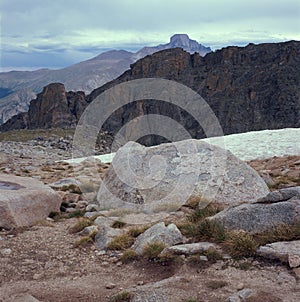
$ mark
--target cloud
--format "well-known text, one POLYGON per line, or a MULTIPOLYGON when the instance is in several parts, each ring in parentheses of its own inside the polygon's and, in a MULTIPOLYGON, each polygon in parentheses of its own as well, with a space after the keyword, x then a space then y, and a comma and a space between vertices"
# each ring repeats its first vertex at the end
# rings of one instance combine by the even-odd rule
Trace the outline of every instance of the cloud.
MULTIPOLYGON (((263 42, 280 41, 292 39, 300 40, 300 4, 298 0, 251 0, 226 0, 222 1, 216 0, 153 0, 149 1, 133 0, 43 0, 2 0, 0 4, 1 18, 1 40, 6 46, 2 54, 2 63, 8 66, 7 57, 11 51, 27 48, 27 53, 39 53, 41 57, 47 53, 61 54, 63 60, 65 53, 74 55, 74 61, 96 55, 104 49, 119 48, 136 49, 140 46, 167 43, 171 35, 175 33, 188 33, 191 38, 209 46, 216 48, 232 44, 241 45, 251 42, 263 42)), ((65 63, 70 62, 69 58, 65 63)))

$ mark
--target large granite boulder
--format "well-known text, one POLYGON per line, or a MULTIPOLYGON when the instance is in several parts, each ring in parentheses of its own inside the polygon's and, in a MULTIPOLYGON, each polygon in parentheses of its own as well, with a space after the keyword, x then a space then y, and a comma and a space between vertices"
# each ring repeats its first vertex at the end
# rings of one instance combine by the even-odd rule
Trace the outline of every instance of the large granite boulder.
POLYGON ((0 174, 0 228, 9 229, 15 227, 28 226, 34 224, 34 223, 47 217, 50 212, 55 212, 59 211, 62 201, 58 193, 57 193, 48 186, 45 185, 41 182, 35 179, 26 177, 21 177, 4 174, 0 174))
POLYGON ((192 196, 199 199, 201 206, 205 206, 212 201, 224 206, 255 202, 259 198, 264 196, 270 192, 265 183, 253 169, 228 151, 201 141, 193 139, 151 147, 146 147, 134 142, 130 142, 118 150, 102 183, 97 198, 101 209, 114 209, 147 213, 170 212, 175 211, 186 202, 192 196))

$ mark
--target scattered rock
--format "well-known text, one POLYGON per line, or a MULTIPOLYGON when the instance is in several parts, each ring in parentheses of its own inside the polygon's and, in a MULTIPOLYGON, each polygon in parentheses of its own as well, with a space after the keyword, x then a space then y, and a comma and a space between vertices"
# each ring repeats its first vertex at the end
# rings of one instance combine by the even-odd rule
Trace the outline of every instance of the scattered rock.
POLYGON ((295 277, 294 277, 288 273, 284 272, 280 272, 278 276, 277 281, 280 284, 285 283, 289 283, 296 284, 296 280, 295 277))
POLYGON ((254 204, 246 204, 226 209, 209 218, 211 220, 217 221, 224 225, 225 229, 230 229, 243 230, 248 232, 259 233, 270 229, 271 228, 284 224, 292 225, 300 221, 300 200, 295 200, 293 201, 287 201, 275 203, 265 204, 258 203, 254 204))
POLYGON ((15 295, 11 297, 7 300, 4 301, 11 302, 37 302, 41 301, 37 299, 31 295, 27 293, 25 294, 21 294, 15 295))
POLYGON ((247 288, 246 288, 237 292, 233 295, 229 297, 226 301, 227 302, 239 302, 246 301, 249 297, 253 296, 256 292, 254 290, 247 288))
POLYGON ((204 252, 210 250, 218 250, 219 248, 216 244, 208 242, 199 242, 197 243, 185 244, 177 245, 165 248, 162 252, 161 255, 172 253, 180 255, 182 254, 185 255, 191 255, 204 252))
POLYGON ((123 232, 123 230, 113 228, 105 226, 102 226, 101 228, 95 237, 95 243, 98 250, 103 250, 107 249, 108 244, 116 237, 122 234, 123 232))
POLYGON ((33 224, 38 221, 45 219, 51 212, 58 212, 62 201, 59 195, 48 186, 37 180, 32 178, 14 176, 12 175, 0 174, 0 227, 8 229, 15 227, 28 226, 33 224))
POLYGON ((94 225, 86 227, 82 230, 82 231, 77 234, 81 235, 86 236, 90 235, 95 232, 98 231, 98 227, 94 225))
POLYGON ((12 252, 13 251, 9 248, 3 248, 5 249, 1 249, 0 252, 3 256, 7 256, 11 254, 12 252))
POLYGON ((164 223, 165 222, 161 222, 156 224, 150 228, 146 230, 143 234, 139 235, 136 240, 133 247, 135 251, 139 254, 142 254, 144 249, 147 244, 155 242, 161 242, 168 246, 174 245, 180 243, 182 243, 184 239, 181 233, 175 224, 171 224, 166 227, 164 223))
POLYGON ((261 256, 271 259, 276 259, 289 264, 289 266, 293 268, 298 267, 300 266, 300 241, 290 241, 286 242, 277 242, 265 245, 258 248, 257 253, 261 256))
POLYGON ((114 289, 116 286, 117 285, 113 283, 110 283, 106 284, 105 288, 106 286, 106 289, 114 289))

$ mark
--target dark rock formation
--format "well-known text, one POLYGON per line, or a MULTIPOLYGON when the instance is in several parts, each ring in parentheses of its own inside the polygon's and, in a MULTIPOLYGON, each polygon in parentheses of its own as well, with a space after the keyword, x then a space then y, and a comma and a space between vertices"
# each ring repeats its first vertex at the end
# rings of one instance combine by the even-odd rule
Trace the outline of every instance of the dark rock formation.
POLYGON ((87 105, 84 92, 66 92, 63 84, 59 83, 52 83, 45 87, 42 92, 38 94, 37 98, 31 101, 30 104, 28 113, 20 113, 12 118, 0 127, 0 131, 6 131, 12 129, 36 129, 59 128, 75 128, 80 116, 87 105))
MULTIPOLYGON (((210 106, 219 120, 225 134, 238 133, 256 130, 285 128, 290 127, 300 127, 300 42, 296 41, 288 41, 290 42, 262 44, 257 45, 251 44, 245 47, 229 47, 209 53, 203 58, 197 53, 191 54, 179 48, 163 50, 148 56, 131 65, 130 69, 125 72, 119 77, 95 90, 86 98, 88 104, 104 91, 120 83, 136 79, 153 77, 174 80, 191 88, 200 94, 210 106)), ((83 93, 66 93, 61 87, 57 92, 53 92, 50 84, 32 103, 28 115, 28 128, 67 127, 75 126, 77 120, 86 105, 83 93)), ((103 128, 108 131, 114 133, 130 120, 144 114, 152 114, 166 115, 179 122, 189 131, 194 138, 200 138, 205 137, 203 130, 190 114, 167 102, 151 100, 138 100, 119 109, 110 116, 103 128)), ((1 128, 0 131, 23 126, 26 115, 16 117, 1 128)), ((150 137, 146 143, 149 145, 161 142, 161 140, 150 137)))
MULTIPOLYGON (((134 79, 153 77, 158 77, 177 81, 191 88, 200 94, 212 108, 220 123, 225 134, 238 133, 256 130, 271 129, 277 129, 289 127, 300 127, 300 42, 294 41, 289 42, 257 45, 251 44, 245 47, 228 47, 208 54, 203 58, 196 53, 192 55, 180 49, 171 49, 155 53, 131 65, 131 69, 127 71, 117 79, 93 91, 86 99, 90 102, 107 89, 117 84, 134 79)), ((153 113, 170 116, 182 123, 184 127, 190 131, 193 137, 199 138, 204 137, 203 131, 199 130, 192 118, 178 108, 168 103, 147 100, 145 101, 132 103, 115 112, 105 126, 110 131, 116 131, 130 119, 143 114, 153 113)))

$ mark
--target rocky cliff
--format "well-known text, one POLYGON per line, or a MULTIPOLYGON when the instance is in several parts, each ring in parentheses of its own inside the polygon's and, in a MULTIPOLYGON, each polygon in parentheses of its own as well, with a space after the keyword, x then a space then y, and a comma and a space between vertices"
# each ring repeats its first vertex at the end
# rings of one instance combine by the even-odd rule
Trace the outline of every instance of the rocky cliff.
MULTIPOLYGON (((200 94, 211 107, 218 119, 225 134, 240 133, 254 130, 273 129, 292 127, 300 127, 300 42, 294 41, 289 42, 257 45, 251 44, 245 47, 228 47, 209 54, 202 58, 198 53, 191 54, 179 48, 164 50, 148 56, 131 65, 130 69, 114 80, 93 91, 85 100, 83 94, 76 93, 73 95, 65 92, 61 84, 59 92, 50 94, 49 86, 31 103, 28 117, 21 115, 13 119, 27 128, 68 127, 74 126, 84 107, 105 90, 119 83, 135 79, 152 77, 170 79, 181 83, 191 88, 200 94), (50 99, 56 99, 56 105, 52 108, 50 99), (29 123, 23 123, 28 119, 29 123)), ((169 103, 155 100, 145 100, 134 102, 121 108, 111 115, 104 126, 104 129, 114 133, 131 119, 141 115, 151 113, 168 116, 179 122, 196 138, 205 137, 204 132, 199 125, 191 116, 181 109, 169 103)), ((0 131, 14 128, 17 123, 10 122, 1 127, 0 131)), ((147 144, 151 144, 160 142, 157 138, 149 137, 147 144)))
POLYGON ((53 83, 46 86, 41 93, 37 95, 37 98, 31 101, 28 112, 20 113, 12 118, 0 127, 0 131, 6 131, 12 129, 36 129, 59 128, 75 128, 80 116, 87 105, 84 92, 66 92, 64 85, 60 83, 53 83))
MULTIPOLYGON (((131 69, 127 71, 117 79, 93 91, 86 99, 90 102, 105 90, 119 83, 139 78, 158 77, 173 80, 186 85, 200 94, 212 108, 220 123, 225 134, 238 133, 255 130, 284 128, 289 127, 300 127, 300 42, 291 41, 289 42, 257 45, 251 44, 245 47, 228 47, 206 55, 202 57, 196 53, 192 55, 180 49, 165 50, 146 57, 131 65, 131 69)), ((189 130, 194 137, 203 137, 204 133, 190 116, 178 108, 168 103, 145 100, 142 107, 145 114, 153 113, 167 115, 181 122, 185 128, 189 130)), ((140 102, 127 105, 111 116, 106 126, 108 130, 115 131, 128 121, 128 117, 132 118, 141 115, 140 102)))

